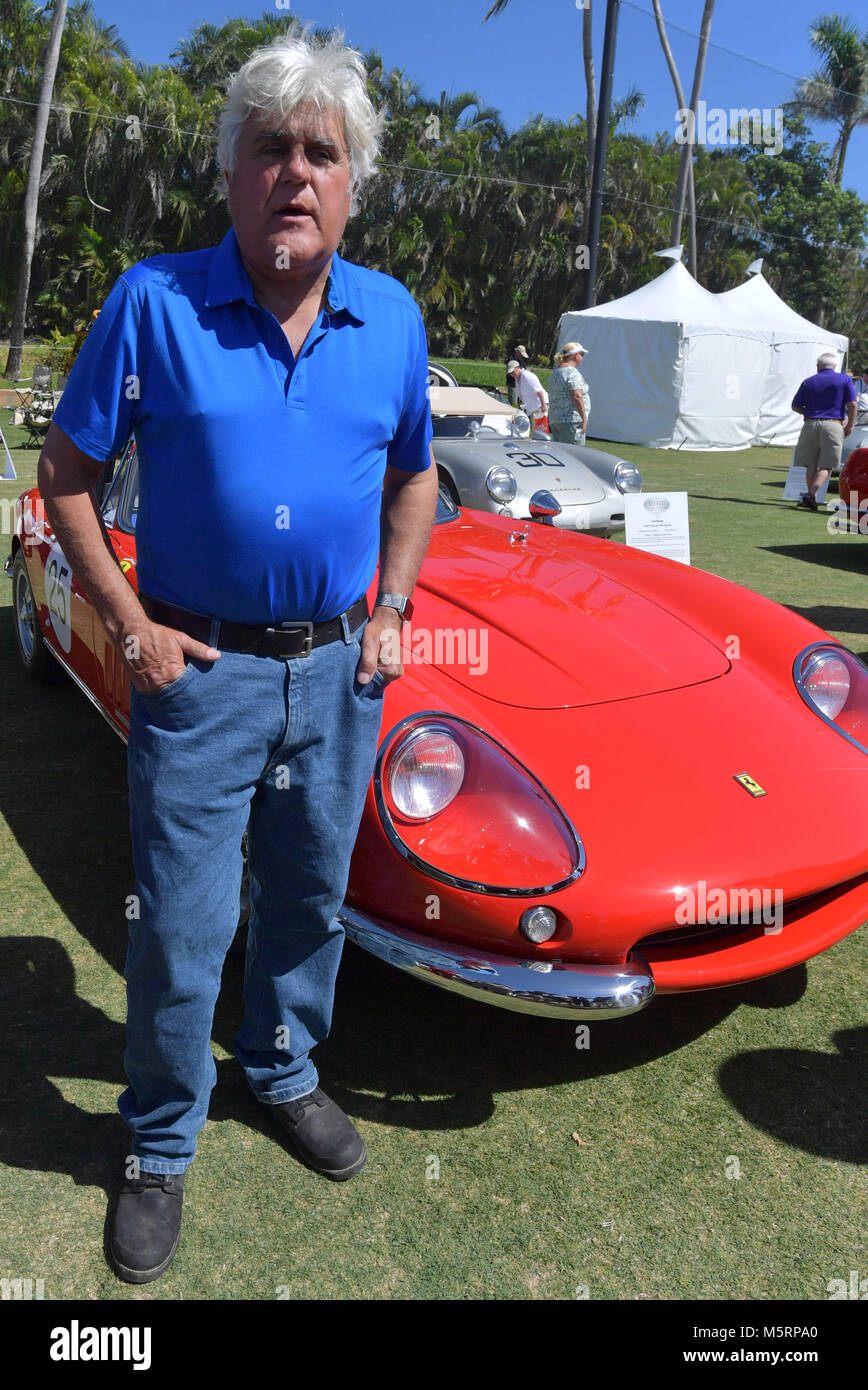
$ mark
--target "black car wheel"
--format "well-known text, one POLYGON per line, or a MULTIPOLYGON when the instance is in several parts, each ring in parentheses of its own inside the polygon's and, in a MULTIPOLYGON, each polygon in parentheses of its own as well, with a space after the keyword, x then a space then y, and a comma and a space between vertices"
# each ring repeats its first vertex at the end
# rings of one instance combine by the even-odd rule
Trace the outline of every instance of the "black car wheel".
POLYGON ((60 668, 44 639, 39 621, 32 589, 23 553, 19 550, 15 557, 12 570, 14 626, 17 645, 22 665, 31 679, 42 684, 54 683, 60 676, 60 668))

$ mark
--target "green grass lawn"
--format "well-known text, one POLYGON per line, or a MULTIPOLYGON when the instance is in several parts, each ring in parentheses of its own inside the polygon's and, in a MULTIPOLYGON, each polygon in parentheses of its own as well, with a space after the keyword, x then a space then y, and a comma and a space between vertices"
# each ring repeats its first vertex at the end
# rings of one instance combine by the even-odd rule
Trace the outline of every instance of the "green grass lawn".
MULTIPOLYGON (((432 358, 448 368, 462 386, 474 385, 490 389, 497 387, 505 393, 506 387, 506 378, 505 363, 498 363, 469 359, 436 358, 432 353, 432 358)), ((547 387, 552 368, 532 363, 531 368, 539 377, 543 385, 547 387)))
MULTIPOLYGON (((294 1162, 251 1097, 229 1050, 241 1009, 241 967, 230 955, 213 1033, 218 1082, 187 1187, 181 1250, 164 1279, 136 1289, 114 1279, 102 1252, 106 1197, 126 1148, 126 1131, 114 1108, 123 1078, 125 898, 133 886, 126 822, 124 748, 70 681, 45 690, 31 685, 17 668, 8 583, 0 588, 0 873, 3 1039, 0 1132, 3 1165, 0 1276, 44 1278, 46 1297, 134 1300, 304 1298, 573 1299, 583 1287, 595 1299, 826 1299, 829 1280, 868 1273, 859 1128, 864 1109, 865 934, 852 936, 804 967, 752 986, 657 1001, 644 1013, 619 1023, 593 1024, 589 1050, 576 1050, 572 1025, 502 1012, 424 987, 348 946, 340 979, 332 1038, 317 1054, 323 1084, 357 1122, 371 1152, 367 1171, 348 1184, 330 1184, 294 1162)), ((789 457, 783 449, 700 455, 623 447, 651 488, 689 491, 694 562, 794 606, 868 657, 868 539, 827 535, 824 519, 780 502, 789 457)), ((21 482, 0 484, 0 502, 34 480, 37 451, 19 448, 24 431, 8 430, 21 482)))
MULTIPOLYGON (((47 363, 52 349, 64 349, 68 351, 72 346, 75 335, 70 334, 60 338, 55 342, 30 342, 24 344, 22 354, 22 364, 19 376, 14 379, 3 375, 9 348, 8 341, 0 342, 0 388, 15 387, 17 382, 29 382, 33 375, 33 367, 35 363, 47 363)), ((57 370, 52 375, 51 384, 56 390, 57 384, 57 370)), ((5 433, 5 415, 2 421, 5 433)))

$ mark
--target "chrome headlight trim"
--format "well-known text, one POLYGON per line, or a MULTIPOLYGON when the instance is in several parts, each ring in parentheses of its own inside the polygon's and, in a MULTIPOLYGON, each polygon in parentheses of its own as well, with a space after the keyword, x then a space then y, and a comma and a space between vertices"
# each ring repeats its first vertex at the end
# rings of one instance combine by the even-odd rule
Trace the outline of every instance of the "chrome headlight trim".
POLYGON ((540 896, 560 890, 579 879, 586 866, 586 856, 583 844, 571 821, 557 800, 520 759, 490 734, 474 725, 470 721, 444 711, 424 710, 405 717, 388 732, 380 745, 373 775, 373 787, 380 821, 392 845, 405 860, 427 877, 453 887, 485 895, 508 897, 525 897, 540 896), (387 754, 406 726, 421 720, 420 727, 444 727, 439 721, 446 721, 446 731, 450 721, 486 738, 521 768, 530 781, 536 784, 559 813, 573 840, 577 863, 570 875, 557 883, 527 888, 500 887, 458 877, 441 870, 421 858, 405 844, 396 831, 383 793, 383 767, 387 754))
POLYGON ((619 461, 614 470, 614 484, 622 494, 627 495, 639 493, 642 489, 642 475, 637 466, 627 461, 619 461), (630 482, 636 482, 637 486, 630 486, 630 482))
POLYGON ((807 706, 815 716, 868 757, 868 748, 820 710, 806 691, 799 670, 806 658, 819 651, 827 651, 832 654, 843 653, 862 667, 868 674, 868 670, 856 655, 842 645, 831 640, 818 640, 800 651, 793 664, 793 678, 796 689, 807 706))
POLYGON ((504 465, 495 465, 488 470, 485 480, 486 491, 493 500, 501 504, 508 504, 514 500, 518 490, 517 479, 510 469, 504 465), (494 491, 494 478, 497 474, 506 475, 504 496, 494 491))

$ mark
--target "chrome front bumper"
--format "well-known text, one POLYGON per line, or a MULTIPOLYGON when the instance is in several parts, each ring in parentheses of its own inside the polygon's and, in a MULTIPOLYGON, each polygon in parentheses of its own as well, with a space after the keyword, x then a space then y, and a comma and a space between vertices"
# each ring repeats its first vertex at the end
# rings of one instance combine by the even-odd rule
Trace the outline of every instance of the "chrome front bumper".
POLYGON ((482 1002, 523 1013, 572 1020, 601 1020, 633 1014, 644 1008, 655 995, 654 979, 646 963, 634 954, 624 965, 557 963, 502 955, 431 938, 392 924, 385 924, 345 904, 336 915, 350 939, 361 948, 414 977, 482 1002))

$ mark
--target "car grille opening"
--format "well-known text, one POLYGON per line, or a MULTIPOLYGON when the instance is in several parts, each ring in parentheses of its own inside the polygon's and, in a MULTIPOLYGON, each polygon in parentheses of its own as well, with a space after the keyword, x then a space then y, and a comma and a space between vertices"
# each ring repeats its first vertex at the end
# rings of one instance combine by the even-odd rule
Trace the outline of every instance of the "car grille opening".
MULTIPOLYGON (((764 935, 765 925, 763 921, 741 920, 736 914, 721 922, 689 924, 650 934, 635 943, 634 949, 641 951, 645 948, 698 944, 704 941, 714 942, 741 933, 752 932, 756 935, 764 935)), ((819 899, 828 897, 829 889, 783 903, 781 921, 777 924, 783 929, 803 915, 819 899)), ((850 885, 838 885, 836 891, 845 889, 850 885)))

